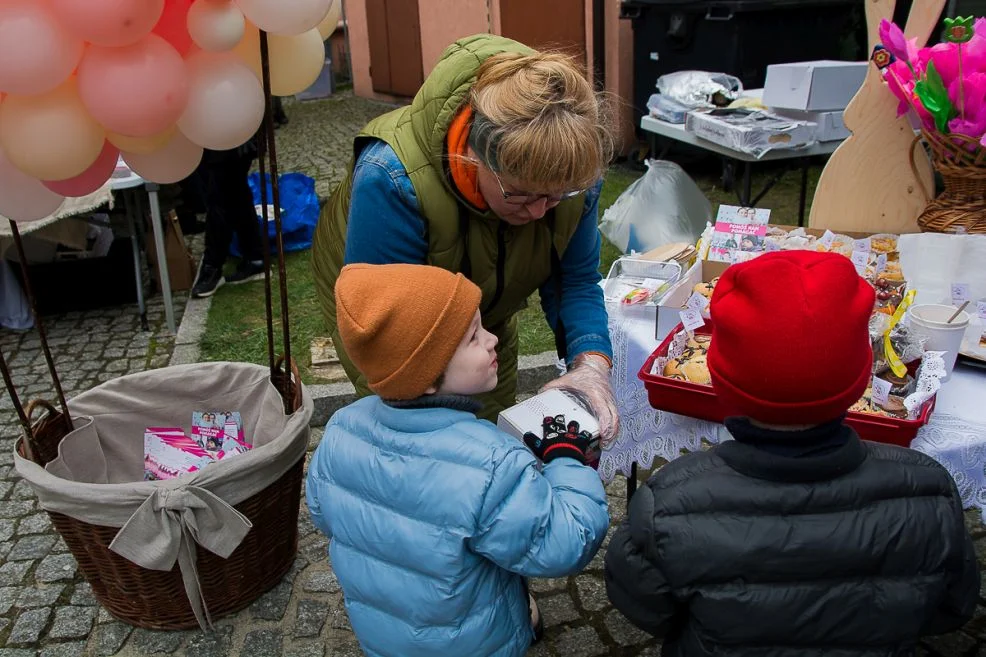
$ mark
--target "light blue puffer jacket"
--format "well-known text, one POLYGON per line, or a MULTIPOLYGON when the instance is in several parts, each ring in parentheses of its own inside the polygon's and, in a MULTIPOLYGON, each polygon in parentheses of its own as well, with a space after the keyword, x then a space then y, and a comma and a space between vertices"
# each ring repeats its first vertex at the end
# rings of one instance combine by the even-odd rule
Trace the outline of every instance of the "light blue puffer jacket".
POLYGON ((372 395, 335 413, 309 466, 306 495, 313 522, 329 537, 332 565, 343 590, 351 623, 364 651, 373 657, 455 656, 520 656, 528 652, 531 636, 528 605, 520 576, 557 577, 579 570, 594 556, 606 534, 609 521, 605 493, 597 473, 569 458, 555 459, 539 472, 536 460, 522 443, 466 411, 443 408, 393 408, 372 395))

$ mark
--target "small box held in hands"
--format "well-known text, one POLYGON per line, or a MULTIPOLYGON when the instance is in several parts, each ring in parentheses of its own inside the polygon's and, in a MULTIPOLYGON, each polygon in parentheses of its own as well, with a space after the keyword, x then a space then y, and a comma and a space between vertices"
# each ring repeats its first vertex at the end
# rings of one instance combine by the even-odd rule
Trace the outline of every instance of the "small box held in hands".
POLYGON ((577 423, 579 432, 589 433, 589 448, 586 454, 586 463, 595 468, 598 464, 600 455, 599 440, 599 423, 588 410, 588 405, 577 398, 573 393, 556 389, 551 389, 504 410, 498 416, 497 427, 523 442, 525 433, 532 433, 540 437, 544 432, 544 425, 546 418, 563 417, 562 427, 566 430, 571 422, 577 423))

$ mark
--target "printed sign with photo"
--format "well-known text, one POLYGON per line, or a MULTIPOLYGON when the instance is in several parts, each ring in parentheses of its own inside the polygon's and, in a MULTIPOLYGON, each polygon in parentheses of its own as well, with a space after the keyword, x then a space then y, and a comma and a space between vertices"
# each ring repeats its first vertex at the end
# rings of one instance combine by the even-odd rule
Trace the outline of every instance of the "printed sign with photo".
POLYGON ((765 238, 770 215, 770 209, 750 208, 722 205, 718 211, 711 242, 709 260, 733 263, 747 260, 765 251, 765 238))

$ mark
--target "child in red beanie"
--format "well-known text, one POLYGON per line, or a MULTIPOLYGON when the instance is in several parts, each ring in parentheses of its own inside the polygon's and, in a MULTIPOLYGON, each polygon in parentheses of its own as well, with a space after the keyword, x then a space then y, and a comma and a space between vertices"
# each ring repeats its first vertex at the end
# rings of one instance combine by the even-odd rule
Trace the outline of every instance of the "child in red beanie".
POLYGON ((863 441, 842 421, 848 408, 862 396, 871 377, 872 357, 867 327, 875 295, 847 258, 833 254, 782 251, 729 267, 716 286, 710 309, 714 325, 707 361, 717 397, 734 415, 724 423, 734 438, 705 452, 685 455, 660 470, 635 494, 626 520, 611 540, 605 560, 608 597, 634 624, 664 640, 662 655, 689 657, 705 655, 800 657, 807 655, 872 656, 911 655, 921 636, 952 631, 971 618, 979 593, 980 581, 974 550, 964 522, 960 497, 950 475, 930 457, 908 449, 863 441))

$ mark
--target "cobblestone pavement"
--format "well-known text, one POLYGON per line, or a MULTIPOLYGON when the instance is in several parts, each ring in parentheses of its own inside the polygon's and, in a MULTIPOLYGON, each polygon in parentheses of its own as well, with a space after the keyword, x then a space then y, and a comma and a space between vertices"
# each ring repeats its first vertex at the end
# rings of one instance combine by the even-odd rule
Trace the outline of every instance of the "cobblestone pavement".
MULTIPOLYGON (((68 551, 25 483, 19 481, 12 467, 12 449, 19 429, 6 392, 0 398, 0 657, 136 656, 166 654, 189 657, 347 657, 361 654, 344 613, 341 592, 326 557, 326 540, 314 528, 302 504, 299 553, 294 569, 281 583, 242 612, 216 621, 216 632, 156 632, 130 628, 100 610, 68 551)), ((150 332, 140 332, 135 310, 129 306, 53 317, 47 323, 55 358, 69 397, 118 375, 165 365, 175 341, 163 327, 163 311, 159 297, 149 301, 150 332)), ((546 622, 546 641, 529 653, 536 657, 651 656, 661 652, 656 642, 630 625, 608 602, 605 595, 601 552, 583 573, 567 578, 531 582, 546 622)), ((352 135, 366 120, 389 107, 343 94, 325 101, 287 105, 291 123, 277 133, 281 170, 303 171, 316 178, 318 194, 325 196, 341 176, 350 155, 352 135)), ((26 399, 49 396, 50 388, 36 333, 18 334, 0 331, 0 346, 26 399)), ((975 620, 963 631, 928 641, 920 654, 932 657, 986 657, 986 608, 980 607, 975 620)), ((625 485, 621 479, 608 488, 613 523, 621 522, 625 505, 625 485)), ((986 561, 986 530, 975 513, 966 514, 982 563, 986 561)), ((179 294, 175 304, 180 320, 185 298, 179 294)), ((313 430, 312 449, 321 433, 313 430)))

